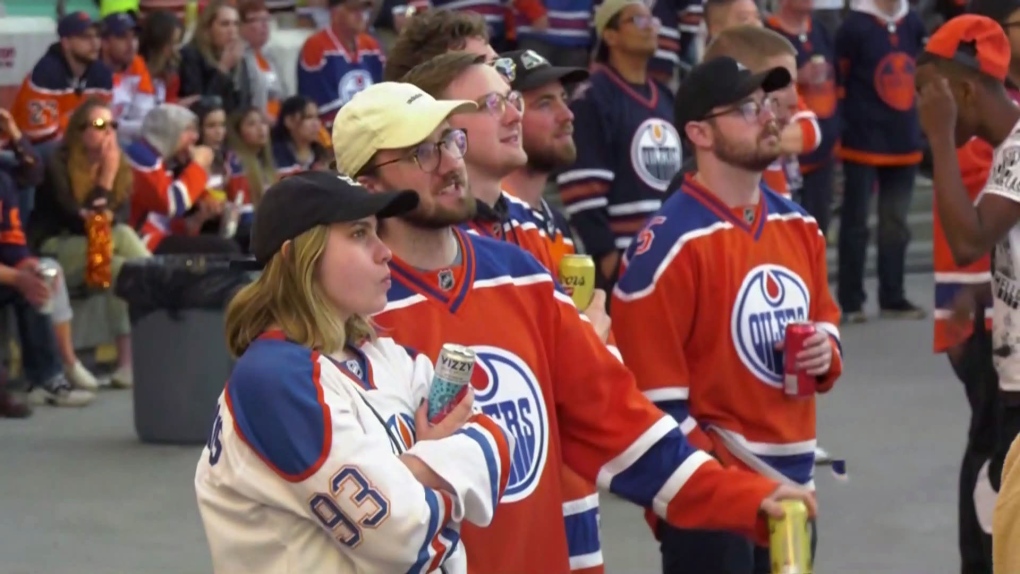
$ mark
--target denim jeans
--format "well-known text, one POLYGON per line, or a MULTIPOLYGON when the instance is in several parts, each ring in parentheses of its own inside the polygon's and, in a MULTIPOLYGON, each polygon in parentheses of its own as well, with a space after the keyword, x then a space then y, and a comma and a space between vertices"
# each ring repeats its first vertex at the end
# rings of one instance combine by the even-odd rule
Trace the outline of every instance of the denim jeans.
MULTIPOLYGON (((688 530, 674 528, 660 521, 658 531, 662 556, 663 574, 771 574, 769 549, 757 546, 748 538, 732 533, 720 531, 688 530)), ((815 556, 817 542, 817 531, 812 527, 811 552, 815 556)))
POLYGON ((15 289, 9 286, 0 286, 0 308, 10 306, 14 309, 21 346, 22 362, 26 377, 32 386, 43 385, 62 372, 62 366, 57 351, 57 345, 50 316, 40 312, 32 305, 15 289))
POLYGON ((838 248, 839 258, 838 297, 843 313, 860 311, 866 299, 863 280, 869 237, 867 223, 872 195, 877 186, 878 204, 878 227, 877 248, 878 254, 879 304, 881 308, 893 307, 905 300, 904 281, 906 251, 910 238, 907 217, 913 194, 917 166, 877 167, 844 161, 845 190, 841 212, 838 248))

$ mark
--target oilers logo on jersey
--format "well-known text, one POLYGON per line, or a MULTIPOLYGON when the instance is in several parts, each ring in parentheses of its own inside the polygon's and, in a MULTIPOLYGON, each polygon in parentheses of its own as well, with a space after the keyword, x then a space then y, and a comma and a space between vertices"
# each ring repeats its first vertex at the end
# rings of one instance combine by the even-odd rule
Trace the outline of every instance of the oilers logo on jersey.
POLYGON ((731 323, 731 337, 738 355, 748 370, 764 383, 772 387, 781 388, 783 380, 782 355, 774 346, 785 338, 785 326, 790 322, 805 321, 810 307, 810 295, 807 285, 801 277, 787 267, 771 264, 764 264, 751 269, 743 280, 733 307, 731 323))
POLYGON ((659 118, 650 118, 641 123, 634 134, 631 146, 631 160, 635 172, 644 183, 655 189, 665 192, 670 181, 681 168, 682 158, 681 140, 677 131, 669 122, 659 118))
POLYGON ((501 502, 512 503, 525 499, 536 489, 548 457, 549 420, 544 397, 536 377, 526 363, 518 356, 504 349, 487 346, 470 346, 476 352, 476 363, 471 382, 475 390, 475 400, 485 414, 501 422, 516 440, 515 450, 511 455, 511 466, 508 484, 501 502))
POLYGON ((338 86, 338 93, 343 106, 357 94, 373 84, 372 76, 366 71, 361 69, 352 69, 342 76, 338 86))
POLYGON ((399 439, 400 443, 401 451, 405 451, 411 448, 415 444, 416 440, 415 424, 413 418, 406 414, 392 415, 386 422, 387 429, 392 439, 399 439))

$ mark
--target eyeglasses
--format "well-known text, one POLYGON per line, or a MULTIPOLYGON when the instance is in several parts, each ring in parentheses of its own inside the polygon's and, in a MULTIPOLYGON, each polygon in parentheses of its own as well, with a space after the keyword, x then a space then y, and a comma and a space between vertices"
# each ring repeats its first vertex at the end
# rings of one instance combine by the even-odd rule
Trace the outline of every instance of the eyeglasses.
POLYGON ((489 93, 475 101, 479 107, 479 111, 485 111, 494 116, 502 116, 506 111, 507 103, 519 112, 523 114, 525 105, 523 95, 514 89, 505 95, 495 92, 489 93))
POLYGON ((511 58, 497 58, 490 63, 491 66, 505 78, 508 83, 512 83, 516 78, 516 64, 511 58))
POLYGON ((467 131, 462 129, 453 129, 445 132, 438 142, 424 142, 415 147, 412 151, 402 157, 377 164, 373 167, 377 168, 411 158, 423 172, 431 173, 437 170, 441 162, 441 157, 443 148, 454 159, 464 158, 468 145, 467 131))
POLYGON ((648 15, 635 15, 621 21, 621 24, 633 23, 637 29, 646 29, 659 26, 661 25, 661 21, 656 17, 648 15))
POLYGON ((762 101, 752 100, 748 100, 715 113, 704 116, 705 120, 733 113, 739 113, 747 123, 754 123, 766 112, 776 115, 779 108, 778 101, 772 97, 765 97, 762 101))
POLYGON ((89 123, 87 127, 91 127, 97 130, 101 131, 105 131, 108 129, 113 131, 117 130, 119 126, 119 122, 115 120, 106 120, 102 118, 97 118, 89 123))

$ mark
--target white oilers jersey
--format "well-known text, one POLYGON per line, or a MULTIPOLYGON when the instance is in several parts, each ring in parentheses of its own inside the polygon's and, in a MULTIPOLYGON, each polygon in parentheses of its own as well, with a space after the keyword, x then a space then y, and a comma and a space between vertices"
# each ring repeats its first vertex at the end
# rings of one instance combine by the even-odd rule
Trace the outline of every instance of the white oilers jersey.
POLYGON ((476 414, 462 429, 442 440, 416 441, 414 410, 427 395, 433 368, 427 357, 411 355, 390 339, 380 339, 356 349, 358 360, 335 360, 284 339, 281 332, 267 332, 239 358, 217 406, 213 428, 198 465, 195 480, 198 503, 217 574, 352 573, 438 572, 465 573, 467 561, 460 535, 460 522, 489 525, 508 480, 513 439, 487 415, 476 414), (453 488, 448 492, 423 486, 398 457, 402 452, 416 456, 453 488))
MULTIPOLYGON (((1002 390, 1020 391, 1020 278, 1020 225, 1016 225, 997 244, 993 253, 993 356, 1002 390)), ((1020 123, 1018 123, 1004 142, 995 150, 991 169, 986 183, 977 201, 986 194, 995 194, 1020 203, 1020 123)))

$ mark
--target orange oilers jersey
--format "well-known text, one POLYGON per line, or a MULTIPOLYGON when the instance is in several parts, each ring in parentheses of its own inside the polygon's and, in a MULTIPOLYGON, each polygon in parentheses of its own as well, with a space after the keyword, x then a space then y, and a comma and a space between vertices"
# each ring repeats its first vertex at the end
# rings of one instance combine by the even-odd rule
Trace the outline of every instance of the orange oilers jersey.
POLYGON ((517 247, 455 229, 462 256, 457 265, 424 273, 396 258, 390 263, 393 279, 386 308, 374 317, 382 332, 434 359, 445 342, 467 345, 477 353, 473 378, 476 405, 507 428, 517 444, 508 484, 492 524, 484 529, 466 526, 461 533, 468 552, 469 572, 489 574, 565 574, 571 570, 567 534, 560 517, 565 510, 561 468, 565 465, 590 482, 655 512, 676 526, 729 530, 751 535, 757 530, 759 501, 775 488, 774 481, 722 467, 706 454, 690 447, 674 420, 661 412, 637 390, 631 374, 608 350, 546 270, 534 258, 517 247))
MULTIPOLYGON (((808 108, 803 99, 798 96, 796 109, 786 110, 790 115, 789 123, 796 123, 801 127, 802 146, 802 153, 808 153, 817 148, 821 140, 821 133, 816 114, 808 108)), ((800 166, 786 161, 781 157, 763 171, 762 180, 769 188, 786 198, 792 198, 788 176, 785 170, 794 166, 799 170, 800 166)))
POLYGON ((620 350, 646 396, 677 420, 694 445, 713 452, 723 461, 774 475, 776 471, 794 482, 812 487, 816 439, 815 399, 790 399, 783 391, 783 355, 773 346, 784 339, 786 323, 808 320, 830 336, 834 354, 829 374, 818 379, 818 392, 827 392, 843 369, 838 332, 839 310, 830 295, 827 278, 825 243, 816 223, 801 207, 763 188, 757 205, 732 210, 690 176, 638 235, 625 255, 621 277, 614 290, 611 311, 620 350))
MULTIPOLYGON (((952 314, 953 302, 960 290, 966 287, 991 282, 990 255, 986 255, 968 266, 961 267, 956 264, 945 236, 937 205, 933 202, 933 257, 935 276, 934 351, 938 353, 944 352, 949 348, 966 340, 972 333, 973 323, 969 322, 965 325, 955 325, 949 320, 952 314)), ((970 197, 976 200, 987 180, 993 157, 993 146, 976 137, 957 149, 957 156, 964 184, 970 197)), ((990 307, 985 315, 987 328, 991 328, 992 315, 990 307)))
MULTIPOLYGON (((495 208, 490 210, 482 208, 481 217, 465 226, 466 232, 490 237, 518 245, 538 260, 553 277, 558 277, 558 267, 562 255, 557 256, 556 236, 548 233, 545 219, 528 204, 504 191, 495 208), (491 219, 499 215, 499 220, 491 219)), ((594 484, 581 478, 568 468, 563 467, 563 507, 571 569, 575 574, 600 574, 604 571, 599 536, 599 497, 594 484)), ((614 340, 610 339, 612 352, 617 353, 614 340)))
POLYGON ((208 176, 204 169, 196 164, 190 163, 176 177, 156 151, 144 141, 140 140, 127 147, 126 154, 130 162, 133 176, 133 191, 131 199, 130 222, 133 227, 142 231, 142 239, 152 251, 164 236, 180 229, 172 222, 186 214, 196 200, 206 192, 208 176))
POLYGON ((119 123, 118 134, 128 142, 139 136, 143 119, 156 104, 156 98, 155 89, 150 74, 144 61, 141 56, 137 55, 125 71, 114 73, 111 108, 114 117, 119 123))
POLYGON ((54 43, 36 64, 32 71, 24 80, 11 107, 11 112, 18 126, 34 144, 61 137, 72 112, 86 99, 97 98, 105 102, 110 101, 113 84, 112 72, 99 60, 90 64, 81 78, 74 79, 58 43, 54 43))

